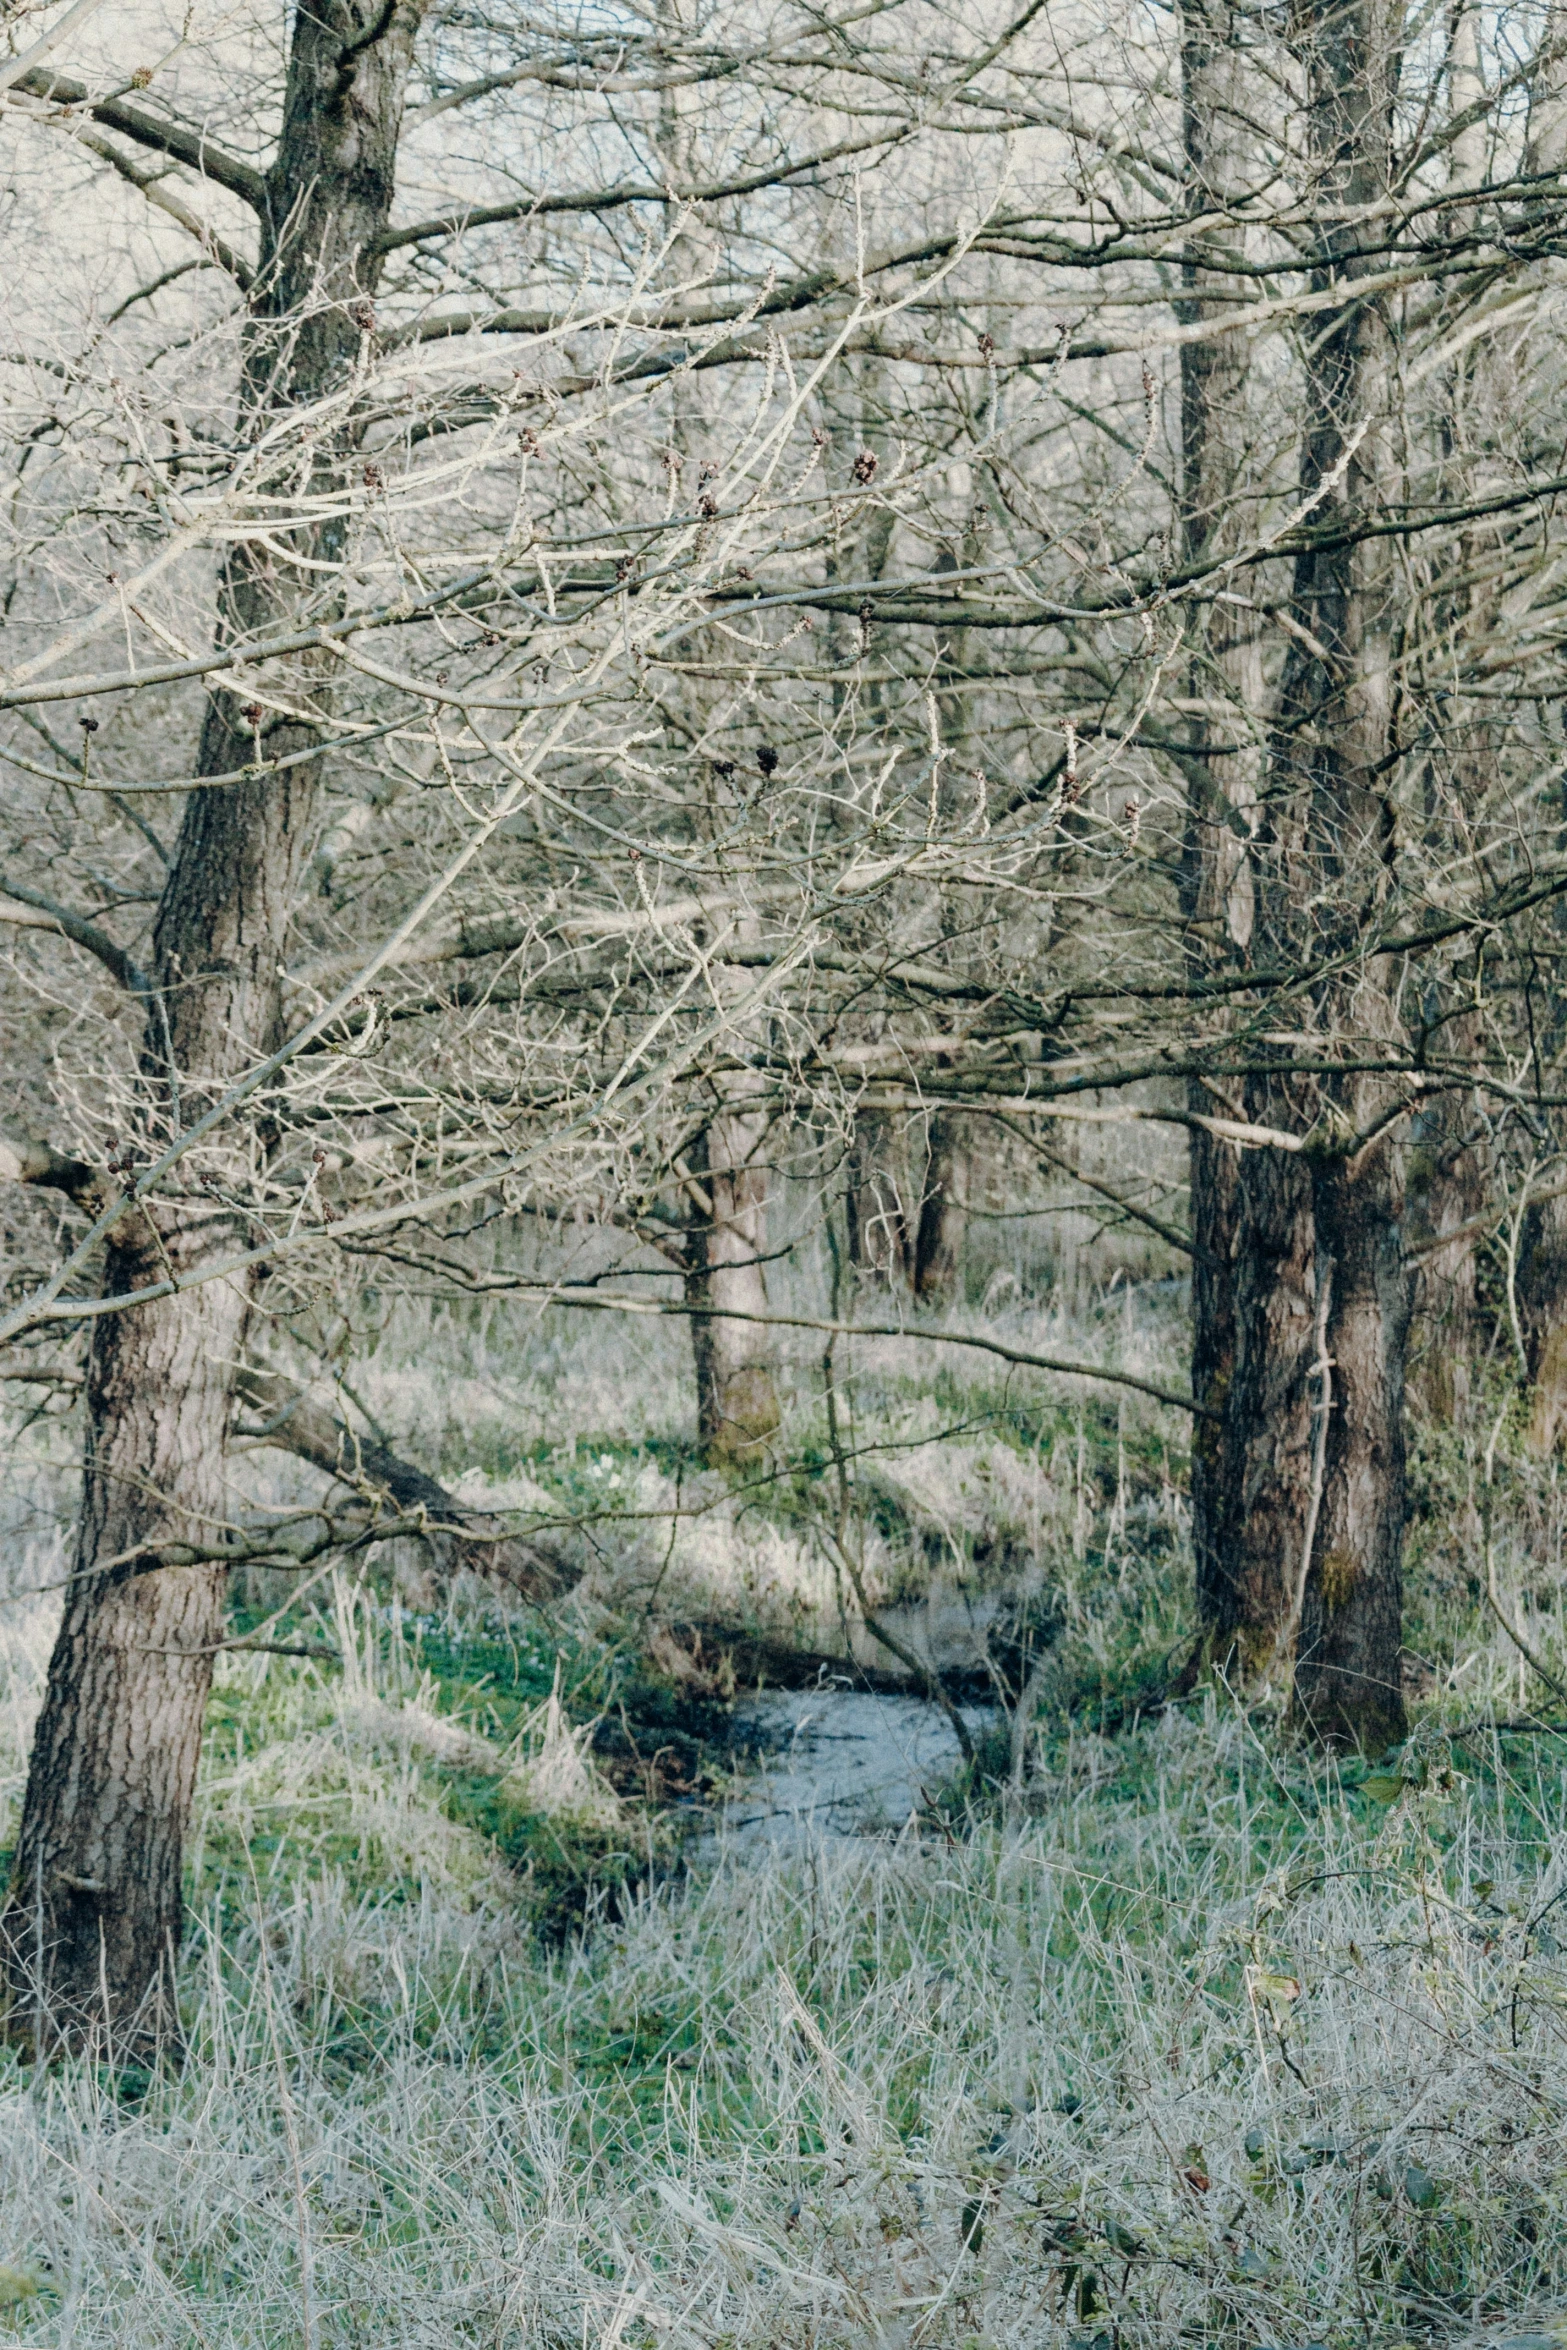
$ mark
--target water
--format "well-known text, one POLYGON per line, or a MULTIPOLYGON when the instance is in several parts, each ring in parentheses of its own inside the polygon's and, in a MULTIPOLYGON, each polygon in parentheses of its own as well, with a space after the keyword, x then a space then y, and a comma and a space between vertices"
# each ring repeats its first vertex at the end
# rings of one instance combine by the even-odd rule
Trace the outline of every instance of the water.
MULTIPOLYGON (((728 1844, 759 1842, 784 1847, 832 1838, 898 1831, 915 1811, 926 1808, 960 1764, 962 1754, 945 1713, 920 1698, 829 1688, 821 1690, 765 1692, 739 1710, 739 1726, 760 1736, 766 1748, 738 1790, 720 1808, 718 1831, 728 1844)), ((975 1733, 989 1724, 992 1708, 972 1705, 961 1709, 966 1723, 975 1733)))

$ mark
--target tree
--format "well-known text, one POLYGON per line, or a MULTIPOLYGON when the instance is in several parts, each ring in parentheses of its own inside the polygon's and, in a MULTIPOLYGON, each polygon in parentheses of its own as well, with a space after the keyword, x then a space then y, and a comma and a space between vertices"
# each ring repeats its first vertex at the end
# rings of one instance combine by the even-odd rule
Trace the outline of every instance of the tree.
POLYGON ((1309 1028, 1325 1039, 1320 1079, 1253 1077, 1248 1114, 1297 1138, 1294 1146, 1255 1153, 1241 1179, 1243 1285, 1225 1435, 1232 1450, 1233 1551, 1240 1580, 1266 1586, 1281 1630, 1297 1626, 1296 1702, 1319 1735, 1379 1747, 1402 1735, 1400 1550, 1404 1515, 1403 1354, 1412 1298, 1401 1247, 1403 1087, 1376 1063, 1400 1055, 1397 960, 1366 951, 1386 908, 1391 809, 1384 777, 1392 736, 1393 573, 1388 542, 1354 527, 1400 502, 1392 438, 1393 372, 1388 324, 1380 301, 1355 290, 1367 271, 1354 222, 1389 195, 1400 25, 1375 5, 1309 15, 1297 33, 1312 170, 1316 290, 1334 297, 1307 351, 1301 491, 1340 543, 1317 544, 1297 557, 1267 814, 1259 831, 1259 956, 1325 972, 1300 1002, 1309 1028))
MULTIPOLYGON (((1221 331, 1242 287, 1224 265, 1227 249, 1244 242, 1255 142, 1241 26, 1232 10, 1196 3, 1182 15, 1181 55, 1186 204, 1206 225, 1187 246, 1183 321, 1211 330, 1181 345, 1181 520, 1184 558, 1199 565, 1243 544, 1255 423, 1247 408, 1248 351, 1238 338, 1221 331)), ((1240 1158, 1237 1146, 1200 1121, 1221 1107, 1208 1076, 1198 1072, 1188 1083, 1190 1214, 1192 1242, 1192 1389, 1205 1414, 1194 1430, 1191 1476, 1192 1539, 1198 1612, 1208 1646, 1221 1663, 1238 1644, 1246 1670, 1269 1661, 1281 1613, 1276 1591, 1237 1575, 1226 1524, 1233 1475, 1224 1442, 1226 1403, 1234 1371, 1240 1158)), ((1246 606, 1214 600, 1194 615, 1204 632, 1194 651, 1190 691, 1203 715, 1192 720, 1195 760, 1182 887, 1194 981, 1235 970, 1252 944, 1255 888, 1247 835, 1257 819, 1260 766, 1257 730, 1265 692, 1261 632, 1246 606)))
MULTIPOLYGON (((768 1188, 786 1168, 809 1230, 836 1213, 846 1137, 857 1253, 925 1298, 957 1287, 953 1219, 974 1137, 992 1134, 1195 1267, 1196 1552, 1210 1654, 1296 1667, 1301 1720, 1330 1740, 1396 1735, 1407 1145, 1417 1119, 1483 1135, 1490 1215, 1523 1159, 1549 1159, 1561 1048, 1531 1011, 1567 869, 1540 814, 1557 637, 1548 525, 1559 397, 1521 334, 1516 415, 1456 390, 1455 358, 1521 320, 1555 235, 1554 164, 1518 183, 1522 126, 1498 128, 1487 187, 1454 189, 1443 143, 1479 101, 1439 107, 1401 21, 1375 6, 1246 23, 1193 0, 1178 35, 1110 1, 1082 26, 1089 78, 1026 11, 1006 28, 892 1, 865 17, 783 9, 756 26, 674 11, 601 43, 574 21, 443 24, 415 64, 411 13, 299 22, 271 167, 240 153, 254 90, 222 95, 232 138, 146 88, 23 74, 26 120, 158 212, 164 246, 116 280, 87 342, 15 369, 9 601, 20 652, 0 691, 10 772, 7 1008, 49 1141, 18 1139, 5 1167, 76 1202, 87 1221, 20 1247, 0 1329, 30 1348, 90 1324, 88 1501, 8 1916, 18 2016, 153 2035, 167 2020, 183 1818, 229 1562, 257 1539, 224 1447, 237 1397, 310 1387, 370 1278, 418 1298, 690 1317, 701 1449, 718 1466, 786 1451, 776 1326, 800 1314, 768 1188), (1078 1122, 1162 1125, 1190 1144, 1190 1228, 1166 1188, 1060 1147, 1078 1122), (235 286, 246 293, 240 432, 209 389, 235 286), (417 82, 419 217, 391 212, 402 92, 417 82), (1488 713, 1462 790, 1446 756, 1464 703, 1488 713), (196 613, 220 558, 219 642, 196 613), (178 737, 205 693, 194 774, 178 737), (185 805, 166 849, 158 793, 185 805)), ((291 1406, 277 1431, 340 1485, 312 1543, 424 1521, 454 1558, 493 1555, 517 1588, 559 1587, 571 1563, 512 1551, 376 1437, 373 1458, 291 1406)), ((1023 1348, 1031 1368, 1140 1373, 1023 1348)))
MULTIPOLYGON (((220 1563, 136 1571, 143 1555, 170 1541, 209 1540, 228 1520, 221 1464, 250 1301, 245 1277, 202 1278, 214 1261, 243 1252, 243 1227, 184 1187, 119 1219, 104 1274, 111 1295, 178 1281, 178 1293, 97 1323, 88 1367, 85 1487, 72 1580, 36 1736, 3 1940, 14 2023, 43 2040, 101 2030, 127 2044, 155 2043, 174 2029, 173 1968, 181 1932, 182 1852, 226 1583, 220 1563)), ((376 13, 300 11, 294 22, 277 152, 265 176, 244 184, 260 222, 241 395, 244 434, 259 452, 257 494, 280 488, 303 454, 325 521, 287 528, 282 544, 241 545, 224 569, 219 636, 262 641, 331 614, 344 531, 336 507, 353 439, 300 427, 301 417, 341 401, 370 328, 419 6, 399 0, 376 13)), ((142 1062, 151 1137, 161 1142, 211 1112, 281 1039, 280 955, 315 817, 320 663, 305 655, 267 715, 220 684, 206 705, 196 775, 158 905, 142 1062), (263 740, 275 772, 257 774, 263 740)))

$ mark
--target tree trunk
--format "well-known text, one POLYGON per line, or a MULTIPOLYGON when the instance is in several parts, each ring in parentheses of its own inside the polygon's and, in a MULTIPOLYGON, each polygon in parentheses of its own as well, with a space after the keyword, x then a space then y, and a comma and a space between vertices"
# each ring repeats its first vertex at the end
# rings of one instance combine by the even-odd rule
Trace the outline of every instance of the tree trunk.
MULTIPOLYGON (((1477 1143, 1479 1097, 1444 1092, 1413 1121, 1406 1177, 1411 1242, 1416 1252, 1415 1308, 1420 1330, 1419 1390, 1426 1411, 1444 1421, 1461 1421, 1468 1407, 1471 1359, 1477 1335, 1476 1221, 1485 1205, 1488 1172, 1477 1143)), ((1479 10, 1472 0, 1454 0, 1449 22, 1447 84, 1450 121, 1456 127, 1448 149, 1448 183, 1456 195, 1473 190, 1486 180, 1493 129, 1480 61, 1479 10)), ((1438 427, 1448 499, 1461 504, 1479 495, 1481 484, 1474 453, 1508 391, 1495 353, 1479 339, 1458 353, 1447 373, 1450 407, 1438 427)), ((1465 700, 1453 683, 1445 698, 1441 763, 1448 789, 1464 807, 1483 805, 1497 778, 1492 704, 1465 700)), ((1483 558, 1483 533, 1462 532, 1450 561, 1456 584, 1441 600, 1441 626, 1457 635, 1472 623, 1472 567, 1483 558)), ((1452 1020, 1445 1030, 1449 1056, 1481 1064, 1481 1018, 1473 1013, 1452 1020)), ((1442 231, 1456 240, 1475 233, 1479 225, 1473 206, 1454 204, 1442 231)), ((1440 821, 1443 790, 1433 776, 1427 800, 1440 821)))
MULTIPOLYGON (((1205 635, 1194 649, 1190 692, 1210 707, 1193 723, 1193 767, 1183 879, 1189 970, 1200 979, 1234 966, 1250 944, 1254 914, 1248 837, 1254 825, 1261 760, 1253 729, 1263 701, 1261 640, 1253 613, 1215 601, 1205 607, 1205 635)), ((1233 1374, 1236 1340, 1233 1268, 1240 1203, 1235 1146, 1193 1126, 1189 1162, 1192 1243, 1192 1390, 1208 1417, 1197 1418, 1190 1469, 1196 1605, 1207 1651, 1221 1664, 1238 1642, 1244 1650, 1259 1607, 1271 1607, 1271 1595, 1242 1587, 1232 1575, 1224 1522, 1230 1477, 1225 1455, 1223 1410, 1233 1374)), ((1250 440, 1245 400, 1249 361, 1241 338, 1223 335, 1181 346, 1182 532, 1187 560, 1208 560, 1245 535, 1238 508, 1250 440)), ((1189 209, 1198 216, 1223 209, 1245 183, 1252 150, 1239 29, 1227 0, 1187 0, 1182 17, 1183 128, 1189 209)), ((1183 323, 1223 317, 1242 288, 1222 262, 1243 232, 1228 228, 1194 235, 1186 255, 1183 323)), ((1197 1115, 1219 1107, 1206 1087, 1193 1080, 1188 1104, 1197 1115)))
POLYGON ((1567 1424, 1567 1197, 1552 1197, 1527 1208, 1523 1218, 1514 1289, 1527 1366, 1532 1388, 1528 1444, 1537 1457, 1546 1458, 1554 1451, 1567 1424))
MULTIPOLYGON (((1219 1507, 1219 1585, 1214 1623, 1245 1677, 1267 1670, 1286 1644, 1302 1571, 1310 1508, 1313 1423, 1311 1387, 1316 1306, 1314 1219, 1310 1175, 1297 1156, 1280 1151, 1258 1151, 1241 1160, 1236 1170, 1232 1355, 1217 1454, 1225 1484, 1219 1507)), ((1274 1120, 1267 1121, 1268 1102, 1251 1089, 1247 1113, 1258 1122, 1283 1122, 1294 1106, 1278 1103, 1274 1120)))
POLYGON ((938 1111, 929 1116, 924 1181, 914 1242, 913 1285, 917 1298, 934 1304, 950 1300, 957 1285, 965 1226, 969 1156, 973 1144, 956 1115, 938 1111))
MULTIPOLYGON (((1250 1152, 1241 1172, 1241 1248, 1269 1251, 1289 1294, 1267 1296, 1260 1262, 1237 1288, 1237 1350, 1228 1417, 1231 1553, 1242 1586, 1297 1595, 1276 1621, 1280 1653, 1301 1628, 1295 1675, 1296 1716, 1319 1737, 1376 1748, 1402 1734, 1400 1549, 1404 1511, 1403 1368, 1410 1293, 1401 1228, 1403 1186, 1397 1098, 1380 1078, 1330 1068, 1325 1076, 1261 1076, 1249 1087, 1248 1116, 1295 1131, 1304 1147, 1250 1152)), ((1258 960, 1276 965, 1321 959, 1334 973, 1301 1008, 1320 1038, 1312 1057, 1353 1061, 1397 1038, 1396 973, 1358 954, 1387 897, 1397 832, 1381 778, 1391 740, 1391 649, 1397 586, 1387 539, 1352 540, 1354 523, 1387 504, 1393 491, 1388 325, 1379 303, 1355 298, 1357 218, 1387 195, 1391 155, 1394 25, 1377 0, 1325 3, 1298 31, 1320 223, 1315 286, 1346 298, 1315 321, 1305 366, 1306 432, 1301 474, 1316 525, 1343 527, 1343 540, 1299 555, 1266 825, 1259 834, 1258 960)))
POLYGON ((1401 1552, 1404 1518, 1403 1353, 1412 1304, 1412 1285, 1403 1261, 1398 1155, 1388 1150, 1373 1152, 1363 1173, 1336 1156, 1319 1163, 1313 1188, 1319 1281, 1327 1286, 1326 1335, 1332 1407, 1325 1420, 1320 1499, 1310 1571, 1305 1580, 1297 1647, 1295 1698, 1298 1717, 1320 1741, 1379 1751, 1404 1737, 1405 1723, 1401 1681, 1401 1552))
MULTIPOLYGON (((1523 1219, 1514 1284, 1515 1299, 1532 1393, 1526 1443, 1542 1459, 1554 1453, 1567 1425, 1567 1198, 1548 1198, 1528 1207, 1523 1219)), ((1559 173, 1567 163, 1567 9, 1554 4, 1547 8, 1539 34, 1538 62, 1529 80, 1528 134, 1522 169, 1529 178, 1559 173)), ((1560 197, 1545 190, 1530 205, 1542 219, 1560 215, 1560 197)), ((1552 1025, 1565 1024, 1559 988, 1552 1003, 1552 1025)))
POLYGON ((764 1112, 726 1107, 715 1116, 691 1154, 692 1173, 701 1191, 688 1236, 691 1264, 685 1283, 687 1302, 698 1309, 691 1321, 698 1401, 698 1436, 706 1458, 716 1467, 743 1465, 759 1458, 780 1424, 771 1329, 752 1320, 723 1318, 766 1314, 767 1169, 764 1157, 769 1122, 764 1112))
MULTIPOLYGON (((1462 1421, 1469 1405, 1471 1362, 1477 1335, 1478 1300, 1475 1222, 1482 1216, 1487 1192, 1485 1163, 1469 1132, 1474 1104, 1471 1097, 1444 1095, 1415 1122, 1406 1173, 1409 1242, 1416 1256, 1415 1307, 1421 1334, 1420 1392, 1425 1409, 1444 1422, 1462 1421)), ((1464 1053, 1470 1022, 1453 1023, 1454 1051, 1464 1053)), ((1478 1051, 1478 1041, 1470 1033, 1467 1048, 1478 1051)))
MULTIPOLYGON (((915 1201, 910 1114, 901 1111, 858 1109, 851 1111, 845 1204, 849 1262, 874 1286, 900 1290, 912 1282, 918 1210, 915 1201)), ((831 690, 833 736, 843 757, 858 734, 875 737, 885 699, 881 684, 852 674, 872 659, 873 629, 849 612, 830 615, 827 638, 836 675, 831 690)), ((831 404, 836 440, 844 450, 867 450, 878 464, 888 456, 882 360, 871 355, 852 362, 844 377, 850 395, 831 404)), ((825 581, 873 582, 883 577, 892 548, 893 511, 874 502, 837 529, 825 552, 825 581)), ((837 805, 840 827, 857 828, 864 816, 847 784, 837 805)), ((879 1018, 861 1032, 879 1040, 887 1031, 879 1018)))
MULTIPOLYGON (((3 1939, 12 2028, 37 2046, 97 2037, 123 2055, 177 2036, 172 1967, 181 1935, 182 1851, 226 1586, 220 1564, 136 1572, 136 1552, 164 1540, 216 1544, 231 1514, 223 1454, 249 1303, 246 1284, 230 1277, 96 1322, 88 1370, 84 1492, 73 1572, 37 1729, 3 1939)), ((280 139, 261 203, 260 263, 247 336, 242 407, 249 430, 269 427, 338 384, 360 355, 378 266, 372 241, 387 222, 418 0, 399 0, 384 14, 333 1, 295 16, 280 139)), ((280 951, 317 802, 318 768, 308 761, 279 775, 190 795, 153 932, 154 1002, 143 1057, 149 1149, 189 1122, 280 1040, 280 951)), ((107 1256, 106 1292, 118 1295, 233 1252, 240 1231, 223 1212, 172 1192, 118 1228, 107 1256)), ((231 556, 220 587, 220 631, 230 639, 320 612, 338 594, 330 575, 288 563, 273 547, 231 556)), ((196 773, 222 775, 252 759, 259 726, 219 687, 206 705, 196 773)), ((283 758, 317 739, 310 717, 280 719, 264 733, 266 753, 283 758)), ((313 526, 302 551, 328 565, 341 549, 343 525, 313 526)), ((320 704, 321 673, 304 665, 290 680, 290 701, 320 704)), ((341 483, 339 462, 315 455, 317 481, 341 483)))

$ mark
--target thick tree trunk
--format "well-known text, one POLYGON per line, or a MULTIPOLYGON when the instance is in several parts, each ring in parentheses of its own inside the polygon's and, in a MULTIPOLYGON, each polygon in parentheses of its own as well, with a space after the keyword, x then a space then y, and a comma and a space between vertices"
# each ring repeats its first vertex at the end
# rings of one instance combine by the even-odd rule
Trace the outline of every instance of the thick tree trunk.
POLYGON ((1413 1291, 1404 1262, 1397 1154, 1380 1150, 1356 1173, 1338 1156, 1319 1162, 1314 1183, 1317 1277, 1330 1298, 1323 1323, 1330 1365, 1331 1401, 1323 1433, 1320 1497, 1310 1571, 1305 1579, 1297 1648, 1295 1695, 1298 1716, 1319 1740, 1378 1751, 1403 1737, 1405 1724, 1401 1680, 1401 1552, 1404 1517, 1403 1352, 1413 1291))
MULTIPOLYGON (((1403 1246, 1404 1140, 1397 1093, 1378 1077, 1347 1073, 1324 1080, 1316 1110, 1312 1163, 1325 1362, 1316 1405, 1325 1414, 1321 1491, 1303 1591, 1295 1679, 1296 1714, 1320 1738, 1375 1750, 1403 1736, 1401 1551, 1405 1513, 1404 1362, 1414 1289, 1403 1246)), ((1371 539, 1299 560, 1295 588, 1297 614, 1328 658, 1297 640, 1290 714, 1303 741, 1314 731, 1306 858, 1317 947, 1343 958, 1347 975, 1322 989, 1317 1018, 1351 1050, 1399 1045, 1398 970, 1387 960, 1351 961, 1380 918, 1396 856, 1396 820, 1382 780, 1392 738, 1392 653, 1397 624, 1398 575, 1389 540, 1371 539)), ((1398 498, 1391 418, 1392 363, 1387 321, 1380 304, 1350 300, 1315 342, 1308 377, 1310 428, 1304 486, 1331 484, 1318 509, 1324 521, 1378 510, 1398 498)), ((1398 20, 1382 0, 1366 0, 1346 11, 1326 6, 1304 55, 1323 190, 1346 213, 1385 200, 1390 177, 1398 20)), ((1338 249, 1358 232, 1329 224, 1319 282, 1350 284, 1362 265, 1338 249)))
MULTIPOLYGON (((1183 894, 1190 970, 1198 978, 1213 976, 1245 955, 1255 914, 1248 838, 1254 822, 1261 762, 1255 730, 1263 699, 1261 642, 1253 613, 1213 601, 1192 664, 1191 695, 1210 707, 1192 726, 1198 764, 1189 794, 1183 894)), ((1192 1391, 1208 1417, 1198 1417, 1190 1467, 1196 1602, 1206 1650, 1221 1664, 1237 1643, 1245 1651, 1258 1607, 1271 1605, 1269 1594, 1240 1586, 1231 1571, 1224 1519, 1231 1480, 1225 1455, 1223 1410, 1233 1375, 1236 1342, 1234 1268, 1239 1212, 1239 1177, 1235 1146, 1193 1126, 1189 1162, 1192 1242, 1192 1391)), ((1182 530, 1188 560, 1212 558, 1245 534, 1240 506, 1251 438, 1245 404, 1248 359, 1241 338, 1223 335, 1181 346, 1182 530)), ((1253 146, 1238 26, 1228 0, 1187 0, 1182 15, 1183 128, 1189 208, 1199 215, 1222 211, 1246 183, 1253 146)), ((1222 262, 1244 232, 1229 228, 1194 235, 1185 260, 1184 322, 1224 316, 1240 289, 1222 262)), ((1208 1090, 1194 1080, 1188 1105, 1200 1116, 1218 1107, 1208 1090)))
POLYGON ((688 1233, 691 1268, 685 1282, 687 1302, 698 1309, 691 1321, 698 1402, 698 1436, 705 1455, 714 1466, 743 1465, 760 1457, 780 1424, 771 1329, 743 1317, 766 1314, 767 1170, 765 1155, 769 1122, 764 1112, 728 1107, 714 1117, 691 1156, 692 1173, 701 1192, 688 1233))
MULTIPOLYGON (((1241 1251, 1269 1251, 1288 1289, 1270 1294, 1260 1262, 1237 1285, 1237 1348, 1225 1429, 1233 1505, 1227 1525, 1233 1569, 1242 1588, 1297 1594, 1276 1622, 1280 1652, 1303 1626, 1294 1677, 1297 1717, 1320 1737, 1377 1747, 1402 1733, 1399 1625, 1404 1460, 1401 1419, 1410 1283, 1404 1260, 1398 1098, 1383 1081, 1346 1068, 1342 1074, 1254 1080, 1247 1113, 1257 1123, 1294 1130, 1304 1148, 1249 1153, 1241 1172, 1241 1251)), ((1396 973, 1359 952, 1385 901, 1396 836, 1381 778, 1391 739, 1390 659, 1397 587, 1387 539, 1353 540, 1353 522, 1387 503, 1393 490, 1388 324, 1378 303, 1354 299, 1356 219, 1387 194, 1396 27, 1379 0, 1324 7, 1298 27, 1321 225, 1316 285, 1345 291, 1343 307, 1319 316, 1306 361, 1307 427, 1301 477, 1318 525, 1345 524, 1344 541, 1298 557, 1292 597, 1296 625, 1287 659, 1266 824, 1259 833, 1258 959, 1275 964, 1320 957, 1336 969, 1309 1007, 1323 1058, 1354 1060, 1397 1039, 1396 973)))
POLYGON ((1552 1454, 1567 1427, 1567 1197, 1551 1197, 1525 1210, 1514 1283, 1517 1309, 1532 1390, 1528 1440, 1531 1450, 1543 1458, 1552 1454))
MULTIPOLYGON (((42 2042, 98 2037, 121 2053, 152 2048, 174 2033, 173 1964, 181 1933, 181 1859, 226 1584, 220 1565, 136 1572, 137 1552, 163 1540, 218 1545, 230 1512, 222 1458, 249 1303, 245 1283, 231 1278, 98 1321, 89 1362, 84 1494, 72 1577, 37 1729, 3 1939, 12 2029, 42 2042)), ((333 1, 295 16, 280 142, 264 188, 260 262, 246 349, 244 415, 253 430, 316 400, 342 380, 361 351, 377 269, 373 240, 387 222, 418 0, 396 0, 387 11, 333 1)), ((280 1039, 279 956, 317 801, 318 771, 311 763, 189 797, 154 931, 155 1002, 144 1054, 149 1148, 202 1112, 280 1039)), ((124 1293, 233 1251, 237 1228, 219 1211, 173 1193, 119 1227, 107 1257, 106 1291, 124 1293)), ((224 572, 219 627, 230 637, 323 609, 336 592, 319 571, 241 547, 224 572)), ((220 688, 207 703, 197 774, 227 774, 253 757, 257 726, 220 688)), ((265 731, 265 754, 284 757, 317 739, 309 719, 287 718, 265 731)), ((340 523, 295 540, 316 565, 339 551, 340 523)), ((307 666, 289 682, 296 704, 321 683, 307 666)), ((317 478, 333 479, 329 455, 316 455, 317 478)))
MULTIPOLYGON (((1217 1453, 1225 1484, 1219 1514, 1218 1588, 1210 1621, 1246 1677, 1267 1670, 1286 1645, 1303 1570, 1311 1501, 1316 1298, 1314 1215, 1310 1174, 1297 1155, 1273 1151, 1251 1153, 1239 1164, 1235 1181, 1234 1279, 1231 1292, 1233 1348, 1217 1453)), ((1248 1111, 1261 1124, 1267 1112, 1253 1092, 1248 1111)))

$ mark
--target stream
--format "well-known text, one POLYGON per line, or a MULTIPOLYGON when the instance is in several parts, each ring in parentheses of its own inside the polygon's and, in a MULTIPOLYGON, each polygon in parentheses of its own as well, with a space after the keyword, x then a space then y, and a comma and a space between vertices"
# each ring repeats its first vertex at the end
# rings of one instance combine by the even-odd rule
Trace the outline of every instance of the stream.
MULTIPOLYGON (((920 1697, 830 1688, 764 1692, 738 1709, 738 1724, 762 1749, 743 1780, 718 1808, 715 1839, 728 1846, 764 1843, 777 1848, 897 1831, 932 1800, 962 1760, 952 1725, 939 1709, 920 1697)), ((960 1709, 971 1732, 979 1735, 993 1720, 993 1707, 975 1704, 960 1709)))

